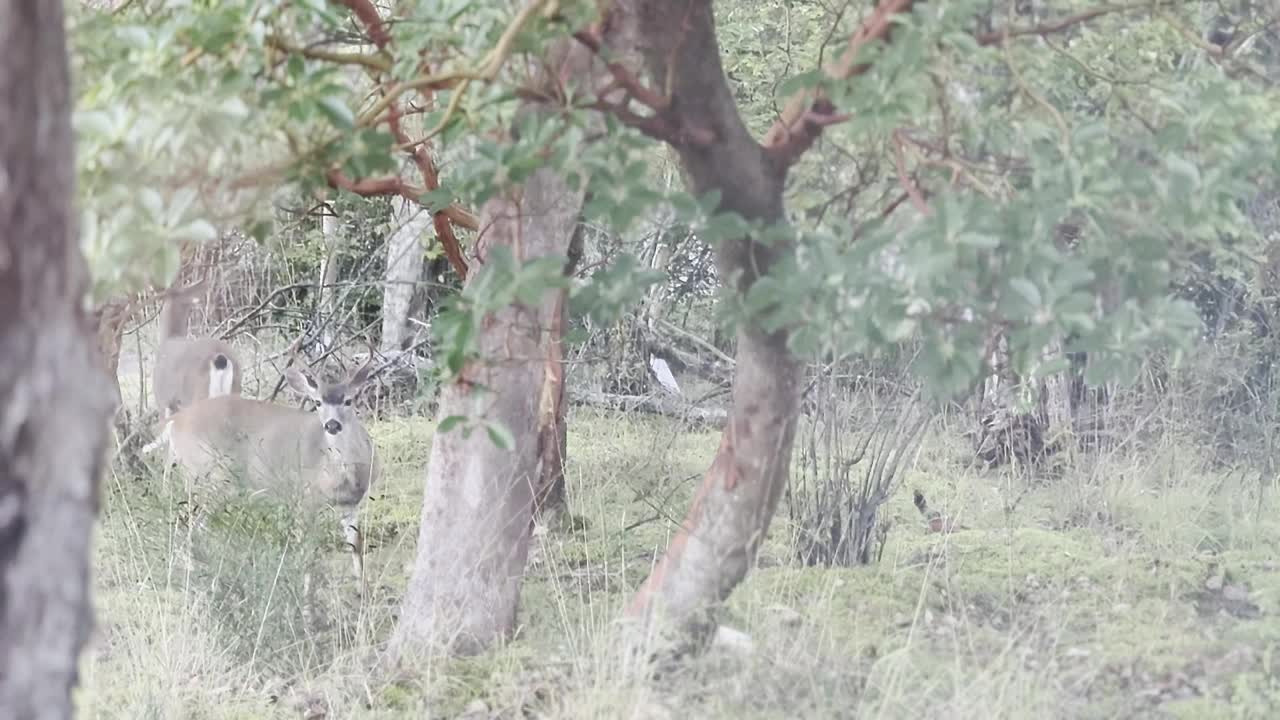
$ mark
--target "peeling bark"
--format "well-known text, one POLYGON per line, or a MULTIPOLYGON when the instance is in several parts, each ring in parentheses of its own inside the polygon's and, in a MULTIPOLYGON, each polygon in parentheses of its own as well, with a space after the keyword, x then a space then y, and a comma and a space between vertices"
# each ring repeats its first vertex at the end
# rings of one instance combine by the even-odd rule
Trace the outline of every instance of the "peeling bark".
MULTIPOLYGON (((538 471, 535 498, 535 515, 545 523, 550 523, 568 508, 567 489, 565 484, 564 465, 567 454, 567 424, 565 394, 564 338, 568 322, 568 308, 569 292, 567 288, 557 291, 551 315, 539 414, 538 441, 538 471)), ((580 222, 575 228, 568 250, 564 271, 565 277, 573 277, 582 254, 583 226, 580 222)))
MULTIPOLYGON (((558 291, 548 291, 538 305, 513 304, 487 317, 478 334, 477 360, 465 367, 459 378, 441 390, 439 418, 460 415, 502 424, 516 441, 512 450, 499 449, 482 429, 465 436, 457 429, 440 435, 432 442, 416 559, 391 649, 394 658, 422 651, 477 652, 509 636, 515 627, 521 583, 528 552, 537 473, 539 410, 549 345, 555 340, 558 291)), ((482 209, 476 261, 467 283, 483 277, 484 259, 492 248, 506 245, 522 260, 566 255, 583 205, 584 188, 571 189, 557 170, 540 168, 521 187, 509 189, 488 201, 482 209)), ((586 77, 592 58, 581 46, 563 45, 551 52, 554 79, 580 80, 586 77)), ((523 111, 538 112, 537 105, 527 104, 523 111)))
POLYGON ((98 505, 98 483, 112 402, 96 346, 95 330, 84 306, 89 281, 73 222, 74 169, 69 87, 62 4, 54 0, 0 0, 0 209, 0 417, 0 717, 10 720, 62 719, 72 717, 78 659, 90 630, 89 545, 98 505))
MULTIPOLYGON (((727 597, 752 566, 788 478, 802 387, 802 365, 788 347, 788 330, 768 333, 750 318, 739 327, 731 410, 720 448, 676 536, 627 609, 630 616, 684 630, 709 630, 709 612, 727 597)), ((668 93, 641 129, 667 141, 676 151, 689 189, 699 197, 712 190, 720 192, 719 210, 771 225, 786 222, 782 196, 787 170, 840 115, 828 98, 803 92, 792 100, 762 145, 751 136, 741 118, 721 64, 711 0, 615 0, 609 20, 632 31, 652 84, 668 93)), ((745 238, 722 242, 717 249, 717 272, 741 294, 796 249, 792 243, 776 241, 767 246, 745 238)), ((867 64, 855 62, 859 46, 891 35, 893 14, 911 10, 913 0, 883 0, 850 37, 849 48, 824 71, 841 79, 865 72, 867 64)), ((694 633, 696 639, 707 639, 712 633, 694 633)))
MULTIPOLYGON (((752 566, 788 477, 801 388, 801 365, 787 347, 787 332, 766 333, 748 321, 738 332, 738 353, 730 413, 720 447, 675 538, 631 603, 628 613, 651 622, 660 618, 687 630, 702 627, 707 612, 726 597, 752 566)), ((692 193, 701 195, 713 189, 721 192, 720 210, 772 224, 785 221, 782 199, 785 168, 770 160, 765 148, 751 137, 738 112, 721 65, 711 5, 704 0, 635 0, 615 5, 622 22, 634 22, 649 77, 670 79, 670 106, 680 117, 677 124, 699 125, 713 129, 710 142, 674 143, 692 193)), ((742 294, 792 248, 787 242, 764 246, 743 238, 721 243, 717 255, 717 271, 742 294)))

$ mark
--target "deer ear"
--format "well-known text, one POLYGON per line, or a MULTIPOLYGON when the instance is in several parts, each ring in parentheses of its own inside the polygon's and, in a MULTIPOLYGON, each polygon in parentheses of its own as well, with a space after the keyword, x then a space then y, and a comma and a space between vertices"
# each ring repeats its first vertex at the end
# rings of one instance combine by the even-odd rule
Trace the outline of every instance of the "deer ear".
POLYGON ((285 372, 285 376, 288 383, 294 390, 303 395, 318 401, 321 399, 319 386, 315 379, 308 374, 294 367, 290 367, 285 372))

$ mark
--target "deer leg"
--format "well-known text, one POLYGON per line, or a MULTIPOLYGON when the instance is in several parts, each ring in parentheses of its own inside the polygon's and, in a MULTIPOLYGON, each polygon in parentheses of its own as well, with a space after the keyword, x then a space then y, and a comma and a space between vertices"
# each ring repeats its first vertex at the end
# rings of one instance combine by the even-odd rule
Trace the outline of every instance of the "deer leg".
POLYGON ((313 591, 312 574, 309 569, 303 574, 302 604, 301 611, 303 616, 304 624, 309 632, 314 627, 315 618, 313 604, 313 591))
POLYGON ((357 523, 357 510, 351 509, 342 516, 342 527, 346 541, 352 552, 354 574, 359 579, 363 580, 363 538, 357 523))
POLYGON ((159 448, 163 444, 169 444, 172 425, 172 422, 166 422, 162 430, 152 442, 145 445, 140 449, 143 454, 150 454, 159 448))

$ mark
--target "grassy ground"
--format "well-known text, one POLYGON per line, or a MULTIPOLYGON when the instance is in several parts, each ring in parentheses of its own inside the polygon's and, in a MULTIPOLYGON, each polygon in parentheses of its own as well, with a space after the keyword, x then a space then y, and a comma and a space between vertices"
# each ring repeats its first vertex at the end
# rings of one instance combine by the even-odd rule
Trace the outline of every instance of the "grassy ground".
POLYGON ((582 522, 538 537, 523 596, 522 626, 514 643, 478 658, 443 662, 390 676, 375 669, 376 650, 392 628, 414 548, 431 423, 420 419, 388 421, 373 428, 385 471, 362 516, 370 546, 367 597, 359 597, 331 522, 300 523, 285 509, 225 500, 156 473, 110 477, 96 553, 99 626, 84 662, 81 715, 96 718, 231 718, 554 717, 558 718, 1025 717, 1273 717, 1280 706, 1280 527, 1270 495, 1260 502, 1257 475, 1208 471, 1199 456, 1173 440, 1144 454, 1082 461, 1060 478, 1036 482, 964 467, 964 446, 947 430, 931 433, 886 511, 892 525, 881 563, 870 567, 832 570, 797 567, 791 559, 786 507, 781 509, 757 568, 731 598, 724 621, 750 637, 751 649, 720 647, 656 681, 632 673, 611 654, 611 621, 663 546, 718 442, 714 433, 685 431, 663 420, 579 411, 571 417, 569 482, 573 511, 582 522), (949 535, 927 533, 910 500, 915 487, 966 526, 949 535), (298 588, 307 558, 319 558, 320 629, 301 620, 298 588))

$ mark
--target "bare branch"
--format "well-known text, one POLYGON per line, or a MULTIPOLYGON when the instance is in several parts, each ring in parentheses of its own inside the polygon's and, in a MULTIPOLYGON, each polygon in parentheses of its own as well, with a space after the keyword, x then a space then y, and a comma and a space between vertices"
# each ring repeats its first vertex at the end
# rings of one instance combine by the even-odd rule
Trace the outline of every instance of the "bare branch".
MULTIPOLYGON (((671 101, 670 97, 645 86, 639 78, 618 61, 606 61, 605 65, 613 80, 598 92, 596 99, 588 105, 594 109, 612 114, 625 124, 639 130, 651 138, 677 145, 704 145, 714 141, 714 133, 707 127, 686 127, 671 111, 671 101), (653 114, 646 116, 638 113, 631 109, 632 100, 650 110, 653 114), (620 91, 623 96, 621 100, 612 100, 608 97, 620 91)), ((590 29, 573 33, 573 37, 599 57, 603 50, 598 30, 590 29)))
POLYGON ((976 40, 980 46, 1001 45, 1014 38, 1033 36, 1044 36, 1060 33, 1099 17, 1107 15, 1145 9, 1153 9, 1161 3, 1144 2, 1118 5, 1105 5, 1053 21, 1029 27, 1019 28, 1006 28, 976 35, 976 40))
POLYGON ((893 133, 893 145, 895 164, 899 182, 904 191, 910 198, 917 210, 923 214, 928 215, 930 210, 922 194, 907 170, 906 165, 904 147, 904 141, 900 130, 893 133))
MULTIPOLYGON (((778 169, 783 172, 813 145, 825 127, 848 118, 837 113, 835 106, 816 89, 807 89, 796 93, 787 101, 779 118, 766 134, 763 144, 778 169)), ((870 42, 890 39, 894 16, 911 11, 915 0, 883 0, 850 37, 848 46, 839 58, 825 67, 826 76, 834 80, 845 80, 865 73, 870 64, 856 61, 859 53, 870 42)))
POLYGON ((361 66, 376 72, 389 72, 392 64, 386 53, 369 54, 357 52, 347 52, 331 50, 315 47, 297 45, 286 38, 277 35, 273 35, 266 38, 266 44, 285 53, 300 55, 306 58, 335 64, 361 66))

